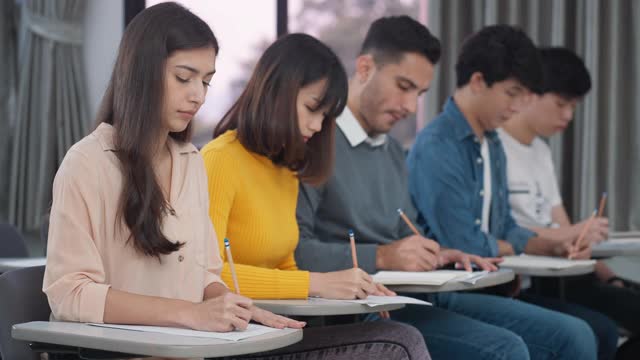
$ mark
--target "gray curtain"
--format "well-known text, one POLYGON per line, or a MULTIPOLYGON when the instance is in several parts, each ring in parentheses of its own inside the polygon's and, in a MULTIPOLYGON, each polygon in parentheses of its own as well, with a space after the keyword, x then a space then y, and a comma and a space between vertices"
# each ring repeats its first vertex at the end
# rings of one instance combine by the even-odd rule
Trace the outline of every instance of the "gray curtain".
POLYGON ((68 148, 85 134, 88 114, 86 84, 82 58, 83 20, 86 4, 86 0, 27 0, 22 4, 18 42, 18 90, 10 167, 9 199, 8 220, 24 230, 36 230, 40 225, 42 217, 49 210, 53 176, 68 148))
POLYGON ((597 206, 601 193, 607 190, 609 197, 607 212, 614 230, 619 231, 640 230, 640 109, 637 99, 640 88, 640 44, 632 36, 640 31, 640 10, 640 2, 633 0, 602 1, 590 0, 430 0, 428 26, 443 42, 443 56, 431 89, 425 99, 427 119, 433 119, 455 87, 455 62, 460 45, 465 37, 484 26, 499 23, 517 25, 529 34, 536 44, 544 46, 565 46, 574 50, 583 58, 592 75, 593 89, 579 106, 573 123, 563 135, 553 137, 550 141, 566 207, 573 219, 585 218, 597 206))
POLYGON ((8 189, 9 175, 7 170, 9 167, 10 135, 13 125, 11 121, 13 117, 10 115, 15 114, 15 103, 17 78, 16 74, 17 70, 16 64, 17 56, 16 44, 17 32, 15 19, 16 17, 16 7, 13 0, 0 1, 0 49, 2 49, 0 53, 0 91, 0 168, 5 169, 0 176, 0 222, 5 222, 7 217, 8 189))

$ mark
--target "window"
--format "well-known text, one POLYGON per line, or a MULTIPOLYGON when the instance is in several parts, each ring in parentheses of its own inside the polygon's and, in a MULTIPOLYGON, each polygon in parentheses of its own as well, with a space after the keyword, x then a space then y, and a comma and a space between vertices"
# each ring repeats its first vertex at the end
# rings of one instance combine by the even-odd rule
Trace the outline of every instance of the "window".
MULTIPOLYGON (((369 25, 379 17, 395 15, 409 15, 425 23, 426 19, 427 0, 401 0, 393 1, 371 0, 300 0, 288 2, 289 15, 289 32, 303 32, 313 35, 333 49, 342 61, 349 77, 354 73, 355 60, 369 25)), ((406 149, 412 144, 416 135, 416 117, 412 116, 395 125, 391 133, 406 149)), ((418 113, 422 113, 422 107, 420 103, 418 113)))
MULTIPOLYGON (((200 17, 210 25, 220 45, 220 53, 216 61, 216 72, 207 95, 206 101, 196 116, 193 141, 196 146, 200 147, 207 143, 211 138, 215 125, 224 115, 243 90, 255 64, 263 52, 276 38, 276 0, 247 0, 221 1, 193 0, 178 0, 177 2, 184 6, 200 17)), ((158 0, 147 0, 147 7, 164 1, 158 0)))

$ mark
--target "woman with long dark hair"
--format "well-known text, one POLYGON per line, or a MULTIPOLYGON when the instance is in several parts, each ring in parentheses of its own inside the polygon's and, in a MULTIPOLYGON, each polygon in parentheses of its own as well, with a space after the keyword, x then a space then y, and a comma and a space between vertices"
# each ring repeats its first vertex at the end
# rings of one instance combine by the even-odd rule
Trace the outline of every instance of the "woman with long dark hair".
POLYGON ((69 150, 55 177, 48 243, 48 256, 43 288, 48 297, 53 317, 58 320, 186 327, 199 330, 226 331, 245 328, 251 319, 277 327, 301 327, 305 324, 254 308, 250 299, 231 293, 219 277, 221 262, 216 245, 215 233, 208 216, 206 177, 202 159, 196 148, 189 142, 192 118, 202 104, 214 73, 219 44, 208 25, 189 11, 173 2, 147 8, 133 20, 124 32, 114 70, 100 109, 97 128, 69 150))
MULTIPOLYGON (((209 209, 206 175, 202 157, 189 141, 192 118, 203 103, 215 69, 215 60, 219 50, 217 40, 206 23, 184 8, 174 3, 163 3, 144 10, 132 21, 124 32, 114 70, 100 109, 96 130, 69 149, 55 177, 48 241, 48 254, 43 289, 48 298, 54 320, 167 326, 209 331, 229 331, 246 328, 251 320, 279 328, 301 328, 306 324, 256 308, 250 299, 230 292, 219 276, 222 265, 215 233, 208 215, 209 209)), ((341 354, 341 341, 322 328, 309 330, 301 343, 269 353, 270 358, 280 358, 292 353, 312 357, 324 357, 328 350, 341 354), (318 349, 329 342, 335 346, 318 349)), ((406 348, 377 338, 371 329, 360 329, 358 349, 367 358, 373 341, 384 348, 382 354, 399 353, 389 358, 408 358, 406 348)), ((424 349, 424 343, 406 343, 413 349, 424 349)))
MULTIPOLYGON (((221 250, 224 237, 231 241, 240 293, 251 298, 274 299, 305 299, 310 296, 338 299, 364 298, 371 294, 381 295, 394 293, 377 284, 361 269, 355 268, 328 273, 312 273, 298 269, 294 257, 299 235, 296 219, 296 209, 299 181, 318 185, 327 180, 333 166, 333 138, 336 118, 345 107, 347 96, 347 76, 338 58, 328 47, 308 34, 290 34, 279 39, 268 48, 258 62, 245 90, 215 129, 214 139, 201 150, 209 178, 210 212, 221 250)), ((348 359, 368 347, 366 358, 394 359, 403 356, 377 344, 379 338, 411 350, 411 344, 422 343, 411 326, 389 321, 375 322, 305 330, 305 339, 311 336, 310 331, 331 333, 334 337, 317 339, 317 348, 331 348, 325 353, 327 357, 348 359)), ((410 357, 424 358, 429 355, 422 345, 409 351, 410 357)), ((232 284, 231 270, 225 260, 221 276, 228 284, 232 284)))

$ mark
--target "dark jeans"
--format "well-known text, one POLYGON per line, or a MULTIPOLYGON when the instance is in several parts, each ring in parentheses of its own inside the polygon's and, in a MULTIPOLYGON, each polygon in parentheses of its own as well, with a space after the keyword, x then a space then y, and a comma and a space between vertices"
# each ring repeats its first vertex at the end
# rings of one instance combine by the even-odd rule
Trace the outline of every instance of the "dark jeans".
MULTIPOLYGON (((602 313, 614 320, 621 326, 636 336, 640 335, 640 291, 630 288, 621 288, 600 282, 592 273, 586 276, 574 277, 565 279, 565 297, 567 301, 585 306, 602 313)), ((540 294, 551 297, 557 297, 557 283, 550 279, 536 279, 540 294)))
POLYGON ((408 325, 388 320, 381 320, 372 322, 364 322, 348 325, 326 326, 305 329, 301 342, 279 349, 263 353, 251 354, 233 359, 272 360, 318 360, 322 359, 335 360, 365 360, 369 359, 394 360, 426 360, 431 359, 421 334, 414 328, 408 325))
POLYGON ((563 301, 557 298, 548 297, 535 294, 529 291, 524 291, 517 298, 528 303, 570 315, 583 320, 591 327, 596 337, 598 348, 598 360, 613 360, 616 354, 618 337, 618 330, 615 322, 605 315, 601 313, 580 305, 563 301))
POLYGON ((460 292, 431 294, 407 294, 433 303, 433 307, 409 305, 402 309, 391 312, 392 319, 410 324, 418 328, 424 337, 431 354, 435 359, 555 359, 596 359, 596 340, 592 330, 586 322, 577 318, 510 298, 476 293, 460 292))

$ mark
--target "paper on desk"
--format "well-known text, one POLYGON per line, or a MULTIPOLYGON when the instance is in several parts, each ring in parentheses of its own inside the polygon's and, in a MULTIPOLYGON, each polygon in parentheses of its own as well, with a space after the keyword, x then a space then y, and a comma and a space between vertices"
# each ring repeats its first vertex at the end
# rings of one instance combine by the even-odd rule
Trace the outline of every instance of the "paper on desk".
POLYGON ((626 238, 622 239, 615 239, 602 242, 593 246, 593 250, 598 250, 602 251, 605 250, 620 250, 635 249, 640 248, 640 238, 626 238))
POLYGON ((123 330, 147 332, 190 337, 197 337, 219 339, 224 340, 237 341, 281 330, 257 324, 249 324, 246 330, 229 332, 211 332, 169 327, 145 326, 131 325, 109 324, 105 324, 89 323, 88 325, 100 327, 119 329, 123 330))
MULTIPOLYGON (((436 271, 418 272, 392 271, 381 271, 373 275, 372 277, 375 282, 385 285, 419 285, 440 286, 450 281, 462 281, 467 280, 476 276, 475 273, 462 270, 434 270, 436 271)), ((485 275, 486 275, 486 272, 480 272, 485 275)))
POLYGON ((363 304, 368 306, 373 307, 392 304, 404 304, 425 305, 429 306, 433 304, 422 300, 404 296, 379 296, 369 295, 366 299, 358 300, 347 300, 347 302, 363 304))
POLYGON ((499 266, 509 268, 508 267, 538 269, 551 269, 555 270, 566 269, 578 266, 586 266, 595 265, 596 260, 570 260, 565 258, 541 256, 527 255, 523 255, 517 256, 505 256, 499 266))
POLYGON ((401 296, 377 296, 369 295, 366 299, 352 300, 338 300, 334 299, 314 298, 309 298, 309 301, 317 304, 348 303, 354 303, 366 305, 370 307, 375 307, 384 305, 397 304, 404 304, 427 305, 432 305, 431 303, 417 299, 409 297, 401 296))
POLYGON ((459 282, 475 285, 479 280, 487 276, 490 272, 488 271, 479 271, 477 272, 468 272, 466 273, 467 275, 463 277, 454 279, 454 281, 459 282))

